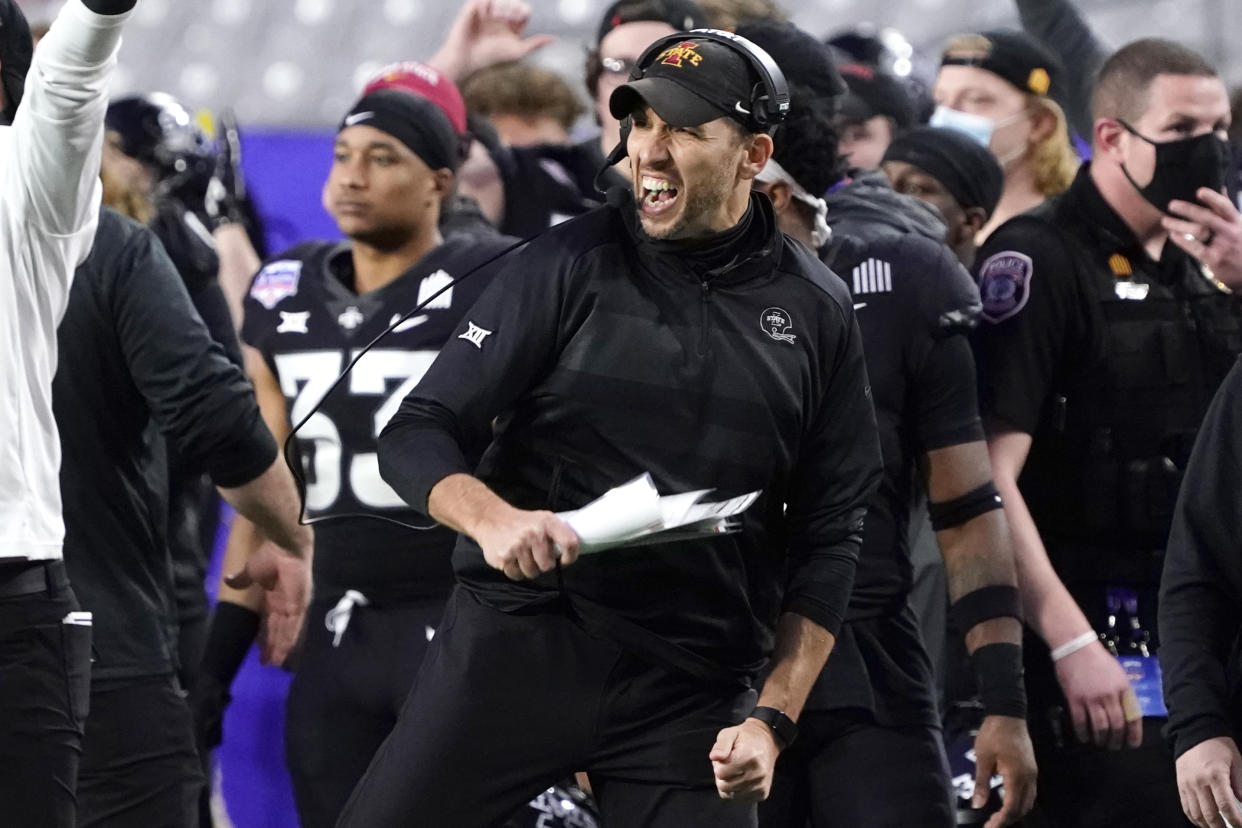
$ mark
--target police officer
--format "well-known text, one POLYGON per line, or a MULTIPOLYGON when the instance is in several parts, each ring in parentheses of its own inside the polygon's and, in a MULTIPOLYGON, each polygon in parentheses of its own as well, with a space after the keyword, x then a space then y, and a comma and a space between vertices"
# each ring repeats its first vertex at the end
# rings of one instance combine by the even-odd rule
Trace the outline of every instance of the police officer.
POLYGON ((1154 631, 1156 588, 1173 505, 1196 431, 1214 392, 1242 347, 1242 306, 1223 284, 1242 284, 1242 217, 1223 194, 1229 109, 1225 89, 1212 67, 1194 52, 1166 40, 1140 40, 1115 53, 1102 68, 1094 98, 1094 161, 1082 168, 1068 192, 1002 226, 980 250, 977 269, 984 319, 975 341, 993 468, 1013 528, 1026 620, 1046 646, 1029 642, 1026 651, 1031 728, 1041 772, 1035 825, 1184 825, 1173 776, 1173 757, 1158 731, 1162 720, 1154 631))

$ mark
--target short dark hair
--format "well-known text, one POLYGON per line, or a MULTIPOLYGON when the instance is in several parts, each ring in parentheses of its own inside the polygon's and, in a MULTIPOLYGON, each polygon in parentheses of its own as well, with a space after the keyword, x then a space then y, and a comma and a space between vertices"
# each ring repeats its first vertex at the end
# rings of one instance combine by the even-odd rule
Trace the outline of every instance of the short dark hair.
POLYGON ((1218 77, 1217 70, 1198 53, 1174 41, 1158 38, 1148 38, 1135 41, 1121 48, 1105 61, 1097 76, 1093 98, 1093 117, 1097 119, 1106 117, 1133 122, 1139 119, 1147 110, 1151 84, 1158 75, 1187 75, 1203 77, 1218 77))
POLYGON ((554 72, 522 62, 508 62, 487 67, 470 75, 460 86, 468 110, 490 117, 506 114, 529 118, 544 116, 552 118, 569 131, 586 109, 566 81, 554 72))

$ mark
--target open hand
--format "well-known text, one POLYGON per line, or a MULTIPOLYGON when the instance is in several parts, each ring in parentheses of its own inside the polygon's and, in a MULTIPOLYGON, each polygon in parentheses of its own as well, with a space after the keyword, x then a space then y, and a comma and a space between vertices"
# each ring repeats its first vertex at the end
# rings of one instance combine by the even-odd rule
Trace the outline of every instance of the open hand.
POLYGON ((1234 740, 1227 737, 1216 737, 1202 742, 1189 749, 1176 760, 1176 773, 1180 798, 1185 815, 1199 828, 1242 828, 1242 811, 1239 807, 1238 796, 1242 789, 1242 757, 1234 740))
POLYGON ((454 21, 444 44, 428 63, 458 83, 473 72, 498 63, 520 60, 555 40, 554 36, 546 35, 523 36, 531 13, 531 6, 523 0, 468 0, 454 21))
POLYGON ((986 716, 975 739, 976 767, 976 779, 972 807, 976 809, 985 807, 989 796, 991 776, 999 773, 1004 781, 1004 803, 1002 808, 990 818, 983 828, 998 828, 1012 824, 1023 817, 1033 806, 1036 794, 1037 769, 1032 745, 1024 719, 1007 716, 986 716))
POLYGON ((1169 233, 1172 242, 1208 267, 1219 281, 1232 289, 1242 288, 1242 215, 1227 196, 1206 188, 1200 188, 1196 194, 1199 204, 1174 199, 1169 205, 1169 211, 1175 215, 1162 217, 1162 225, 1169 233))
POLYGON ((244 590, 254 584, 260 585, 264 590, 263 618, 259 640, 261 658, 264 663, 282 666, 297 644, 311 596, 311 562, 309 557, 294 557, 270 541, 264 541, 252 554, 242 571, 225 576, 225 582, 234 589, 244 590))
POLYGON ((1098 746, 1116 750, 1125 745, 1136 747, 1141 746, 1143 735, 1142 718, 1137 699, 1121 665, 1100 643, 1094 643, 1069 655, 1055 663, 1057 678, 1069 704, 1075 734, 1081 743, 1093 742, 1098 746))

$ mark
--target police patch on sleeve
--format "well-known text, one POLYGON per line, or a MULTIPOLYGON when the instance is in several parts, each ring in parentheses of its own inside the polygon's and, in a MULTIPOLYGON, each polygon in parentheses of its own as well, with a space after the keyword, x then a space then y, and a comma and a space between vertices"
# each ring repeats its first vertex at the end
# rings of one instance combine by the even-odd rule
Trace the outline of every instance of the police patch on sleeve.
POLYGON ((284 299, 296 294, 303 262, 296 260, 280 260, 265 266, 255 278, 250 290, 250 295, 267 309, 271 310, 284 299))
POLYGON ((994 324, 1004 321, 1021 311, 1029 299, 1031 278, 1033 274, 1033 263, 1030 257, 1022 253, 1010 250, 995 254, 985 261, 979 271, 978 282, 982 306, 982 315, 985 320, 994 324))

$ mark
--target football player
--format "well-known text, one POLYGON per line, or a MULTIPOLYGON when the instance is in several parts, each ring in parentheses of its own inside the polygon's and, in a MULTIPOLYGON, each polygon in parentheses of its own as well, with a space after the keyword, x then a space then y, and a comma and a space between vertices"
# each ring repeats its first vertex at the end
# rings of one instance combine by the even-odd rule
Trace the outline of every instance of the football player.
MULTIPOLYGON (((313 568, 320 581, 310 612, 287 706, 286 752, 302 826, 330 826, 398 716, 454 580, 448 559, 456 536, 409 509, 379 476, 375 438, 491 278, 489 262, 515 240, 495 234, 442 236, 438 228, 442 200, 453 190, 454 173, 463 156, 464 105, 453 83, 426 65, 406 63, 375 80, 341 121, 322 201, 348 241, 303 243, 269 261, 256 275, 245 300, 242 334, 245 363, 270 429, 281 440, 300 422, 295 442, 306 479, 306 514, 339 518, 318 527, 313 568), (393 331, 358 361, 345 381, 329 395, 328 388, 364 347, 391 326, 393 331), (395 325, 406 312, 425 302, 420 311, 395 325)), ((224 589, 203 671, 218 676, 222 694, 258 623, 251 597, 224 589)), ((238 520, 230 539, 230 557, 258 541, 253 525, 238 520)))

